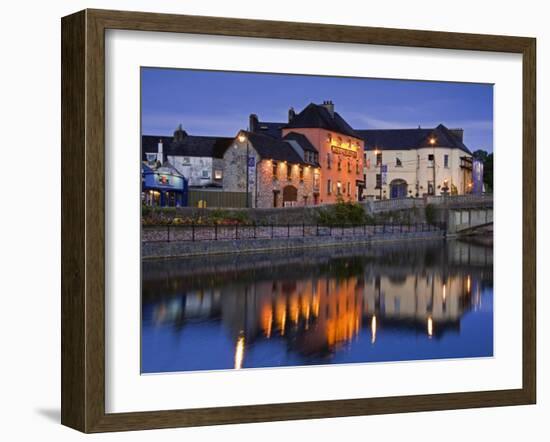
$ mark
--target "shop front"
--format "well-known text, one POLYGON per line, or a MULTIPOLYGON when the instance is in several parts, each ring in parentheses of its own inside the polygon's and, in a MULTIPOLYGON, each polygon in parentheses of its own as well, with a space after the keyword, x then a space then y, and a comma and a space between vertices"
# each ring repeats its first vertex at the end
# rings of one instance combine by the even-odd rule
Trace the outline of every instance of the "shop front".
POLYGON ((187 206, 188 200, 188 185, 187 180, 170 165, 166 164, 157 169, 153 169, 143 163, 142 168, 142 203, 148 206, 161 207, 178 207, 187 206))

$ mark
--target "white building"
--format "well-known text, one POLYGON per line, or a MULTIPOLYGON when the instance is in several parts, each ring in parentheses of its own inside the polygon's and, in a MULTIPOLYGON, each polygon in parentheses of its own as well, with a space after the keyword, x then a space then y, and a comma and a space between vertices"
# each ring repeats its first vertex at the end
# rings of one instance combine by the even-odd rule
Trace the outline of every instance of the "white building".
POLYGON ((463 129, 449 129, 441 124, 434 129, 422 129, 356 130, 365 141, 365 151, 364 172, 366 184, 364 196, 377 199, 412 197, 421 197, 425 195, 458 194, 471 193, 473 188, 472 173, 472 154, 463 142, 463 129))
POLYGON ((142 136, 142 146, 143 160, 149 163, 159 161, 161 164, 168 160, 182 176, 187 179, 189 187, 221 187, 223 182, 224 168, 223 156, 226 150, 232 142, 234 138, 188 135, 180 125, 176 130, 173 137, 148 135, 142 136))

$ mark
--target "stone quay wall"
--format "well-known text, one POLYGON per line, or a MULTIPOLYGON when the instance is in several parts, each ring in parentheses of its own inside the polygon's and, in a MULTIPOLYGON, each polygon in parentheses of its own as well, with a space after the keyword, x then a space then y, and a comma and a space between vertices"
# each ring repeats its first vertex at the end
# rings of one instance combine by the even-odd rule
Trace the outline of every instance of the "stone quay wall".
POLYGON ((179 241, 170 242, 166 241, 142 242, 142 259, 152 259, 223 254, 235 254, 265 251, 275 251, 310 248, 348 246, 358 246, 381 242, 427 239, 442 239, 446 236, 444 231, 433 230, 433 231, 376 233, 376 235, 366 235, 362 234, 352 235, 312 236, 273 238, 266 238, 208 241, 179 241))

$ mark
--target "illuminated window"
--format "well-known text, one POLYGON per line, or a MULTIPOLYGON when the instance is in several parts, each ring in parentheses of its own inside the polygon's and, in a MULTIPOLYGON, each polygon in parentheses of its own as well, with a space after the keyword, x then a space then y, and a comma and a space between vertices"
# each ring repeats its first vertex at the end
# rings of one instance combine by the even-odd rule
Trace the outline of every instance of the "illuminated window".
POLYGON ((342 191, 342 186, 340 181, 338 181, 337 184, 337 195, 341 195, 342 191))
POLYGON ((223 171, 220 169, 216 169, 214 172, 214 178, 217 180, 219 180, 223 178, 223 171))
POLYGON ((273 178, 276 179, 278 178, 278 163, 275 161, 273 161, 272 164, 272 170, 273 178))

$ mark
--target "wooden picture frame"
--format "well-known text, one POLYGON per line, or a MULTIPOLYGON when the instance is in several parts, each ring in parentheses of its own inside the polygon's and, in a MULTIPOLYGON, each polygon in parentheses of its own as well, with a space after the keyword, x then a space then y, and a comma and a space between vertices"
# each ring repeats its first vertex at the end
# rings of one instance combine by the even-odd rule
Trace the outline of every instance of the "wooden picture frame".
POLYGON ((533 38, 299 23, 99 10, 86 10, 62 18, 62 404, 61 419, 63 424, 84 432, 98 432, 316 418, 529 404, 536 401, 536 309, 535 304, 536 268, 536 42, 533 38), (105 33, 107 29, 150 31, 382 45, 500 52, 521 54, 523 59, 523 319, 523 385, 519 389, 293 403, 109 414, 105 412, 105 83, 105 33))

